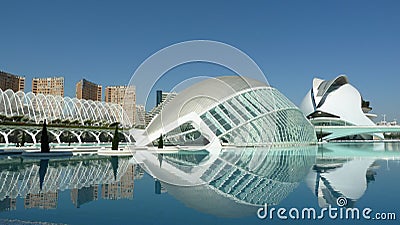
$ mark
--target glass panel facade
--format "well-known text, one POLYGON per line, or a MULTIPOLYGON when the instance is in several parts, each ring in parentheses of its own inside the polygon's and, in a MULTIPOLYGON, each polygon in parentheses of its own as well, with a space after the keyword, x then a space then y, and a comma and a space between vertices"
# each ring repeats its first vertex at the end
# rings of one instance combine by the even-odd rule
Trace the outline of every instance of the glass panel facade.
MULTIPOLYGON (((236 145, 240 146, 249 145, 257 146, 262 145, 275 145, 297 143, 312 143, 316 141, 315 131, 313 127, 298 108, 276 89, 269 87, 252 89, 228 99, 199 116, 201 119, 220 140, 222 144, 229 145, 236 145)), ((180 132, 175 130, 168 133, 167 136, 172 137, 176 140, 187 140, 188 131, 180 132), (177 136, 183 136, 178 139, 177 136)))
POLYGON ((296 106, 277 90, 272 88, 265 88, 263 89, 250 90, 232 98, 203 114, 201 117, 206 124, 210 127, 213 132, 223 140, 223 144, 240 145, 264 145, 280 143, 290 143, 294 142, 303 143, 315 142, 315 133, 313 128, 296 106), (211 113, 212 119, 209 119, 211 113))

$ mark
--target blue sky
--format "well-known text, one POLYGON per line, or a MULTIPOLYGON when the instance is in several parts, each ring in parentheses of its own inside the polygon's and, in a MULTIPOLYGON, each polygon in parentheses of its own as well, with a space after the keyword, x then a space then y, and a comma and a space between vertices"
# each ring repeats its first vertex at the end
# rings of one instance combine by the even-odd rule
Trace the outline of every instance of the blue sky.
MULTIPOLYGON (((0 38, 0 70, 25 76, 27 80, 27 90, 30 90, 31 77, 64 76, 66 84, 65 93, 69 96, 75 96, 75 82, 83 78, 99 83, 104 86, 126 84, 137 67, 148 57, 159 50, 172 44, 187 40, 206 39, 219 41, 235 46, 249 55, 262 69, 271 85, 276 87, 298 105, 311 86, 312 78, 316 76, 331 79, 342 73, 347 74, 351 83, 359 89, 365 99, 370 100, 375 113, 380 114, 386 113, 389 119, 400 118, 400 106, 398 89, 400 78, 400 1, 297 1, 214 1, 39 1, 1 1, 0 38)), ((168 79, 161 80, 156 88, 171 88, 182 74, 205 75, 225 74, 229 71, 214 65, 186 65, 168 72, 168 79)), ((143 96, 138 96, 138 101, 144 103, 143 96)))

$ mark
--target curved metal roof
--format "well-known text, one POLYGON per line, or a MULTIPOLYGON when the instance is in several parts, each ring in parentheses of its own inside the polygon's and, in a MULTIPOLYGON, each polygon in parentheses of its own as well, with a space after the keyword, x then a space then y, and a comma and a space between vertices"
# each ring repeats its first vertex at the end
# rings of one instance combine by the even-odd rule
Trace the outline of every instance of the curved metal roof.
POLYGON ((204 80, 191 86, 180 93, 169 103, 165 107, 160 114, 157 115, 151 122, 146 129, 149 134, 163 127, 162 124, 169 124, 190 113, 196 113, 199 115, 228 98, 248 89, 265 87, 269 87, 268 85, 259 81, 250 78, 238 76, 222 76, 220 77, 212 78, 204 80))

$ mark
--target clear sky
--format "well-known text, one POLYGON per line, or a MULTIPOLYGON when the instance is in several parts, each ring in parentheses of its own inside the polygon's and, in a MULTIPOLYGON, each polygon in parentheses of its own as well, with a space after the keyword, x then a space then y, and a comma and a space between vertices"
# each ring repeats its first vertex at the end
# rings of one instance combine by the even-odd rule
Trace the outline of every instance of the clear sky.
MULTIPOLYGON (((69 96, 75 96, 75 83, 83 78, 96 82, 104 86, 127 84, 135 69, 149 56, 159 50, 172 44, 187 40, 206 39, 219 41, 235 46, 249 55, 261 67, 271 85, 276 87, 298 105, 310 87, 313 77, 332 79, 342 73, 347 74, 351 83, 361 91, 365 99, 370 100, 376 114, 388 114, 388 119, 400 118, 399 82, 400 76, 400 1, 349 1, 305 1, 203 1, 39 1, 7 1, 0 1, 0 70, 24 76, 27 81, 27 90, 31 90, 31 77, 65 76, 65 93, 69 96)), ((169 72, 170 78, 185 73, 196 75, 216 75, 228 72, 216 66, 187 65, 169 72)), ((170 88, 175 79, 163 79, 156 88, 170 88)), ((138 96, 138 103, 144 103, 143 96, 138 96)))

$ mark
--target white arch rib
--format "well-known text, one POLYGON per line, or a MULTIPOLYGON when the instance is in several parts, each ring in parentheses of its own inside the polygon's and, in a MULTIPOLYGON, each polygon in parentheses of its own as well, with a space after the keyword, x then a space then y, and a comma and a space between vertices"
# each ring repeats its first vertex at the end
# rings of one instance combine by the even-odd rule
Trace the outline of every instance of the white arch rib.
POLYGON ((36 95, 31 92, 25 93, 21 91, 14 92, 10 89, 4 91, 0 89, 0 115, 8 116, 25 116, 38 125, 44 119, 50 120, 59 119, 63 120, 67 119, 72 120, 77 120, 82 124, 84 124, 85 120, 90 120, 96 123, 111 123, 118 122, 125 126, 132 126, 122 107, 118 104, 108 103, 96 101, 65 97, 40 94, 36 95))

